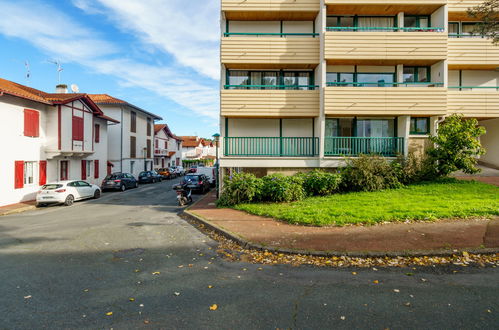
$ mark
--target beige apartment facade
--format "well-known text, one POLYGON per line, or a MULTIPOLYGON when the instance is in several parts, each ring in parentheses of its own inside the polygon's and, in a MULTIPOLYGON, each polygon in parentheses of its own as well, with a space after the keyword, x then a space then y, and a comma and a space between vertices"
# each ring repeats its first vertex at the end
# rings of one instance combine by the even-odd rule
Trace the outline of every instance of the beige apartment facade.
POLYGON ((222 174, 235 170, 249 171, 261 175, 276 172, 292 172, 314 168, 335 168, 344 164, 346 158, 368 153, 376 153, 391 158, 411 152, 421 152, 429 145, 428 136, 435 133, 439 123, 452 113, 460 113, 469 118, 476 118, 488 131, 481 141, 489 151, 480 161, 499 168, 498 136, 499 126, 499 47, 472 33, 475 23, 466 14, 466 10, 482 1, 439 0, 222 0, 221 33, 221 160, 222 174))

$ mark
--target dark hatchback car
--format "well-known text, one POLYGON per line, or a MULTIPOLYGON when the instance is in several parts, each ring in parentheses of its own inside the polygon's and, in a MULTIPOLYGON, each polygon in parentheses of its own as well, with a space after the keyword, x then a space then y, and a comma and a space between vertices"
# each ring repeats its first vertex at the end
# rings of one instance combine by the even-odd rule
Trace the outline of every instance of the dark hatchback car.
POLYGON ((110 190, 119 190, 124 191, 129 188, 138 188, 138 182, 132 174, 126 173, 113 173, 106 176, 101 185, 101 191, 110 190))
POLYGON ((210 190, 210 184, 209 179, 206 175, 202 174, 187 174, 182 180, 182 184, 186 184, 187 188, 196 191, 203 193, 204 193, 210 190))
POLYGON ((139 175, 138 179, 139 183, 150 183, 161 182, 162 180, 162 176, 158 173, 155 171, 142 171, 144 172, 140 172, 139 175))

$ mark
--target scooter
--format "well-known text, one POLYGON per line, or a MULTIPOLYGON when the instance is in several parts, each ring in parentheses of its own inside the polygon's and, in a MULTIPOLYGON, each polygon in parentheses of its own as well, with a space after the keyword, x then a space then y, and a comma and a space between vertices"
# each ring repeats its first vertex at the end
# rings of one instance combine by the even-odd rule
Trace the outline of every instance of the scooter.
POLYGON ((192 203, 193 199, 192 198, 192 190, 190 189, 185 189, 186 185, 178 185, 173 188, 176 190, 178 203, 179 206, 183 206, 187 204, 188 203, 192 203))

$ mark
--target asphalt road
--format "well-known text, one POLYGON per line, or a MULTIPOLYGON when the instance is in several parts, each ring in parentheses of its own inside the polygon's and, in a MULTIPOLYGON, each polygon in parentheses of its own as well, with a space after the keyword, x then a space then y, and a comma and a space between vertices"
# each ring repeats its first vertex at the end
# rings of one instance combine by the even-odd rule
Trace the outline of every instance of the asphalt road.
POLYGON ((0 217, 0 329, 57 329, 61 328, 110 329, 172 329, 322 329, 326 328, 409 329, 497 329, 499 325, 499 268, 430 267, 417 269, 333 269, 277 265, 265 266, 225 261, 216 255, 216 243, 176 215, 181 210, 176 206, 175 193, 171 190, 172 180, 120 193, 106 193, 101 199, 77 203, 71 207, 49 207, 15 215, 0 217), (216 303, 217 310, 209 310, 216 303))

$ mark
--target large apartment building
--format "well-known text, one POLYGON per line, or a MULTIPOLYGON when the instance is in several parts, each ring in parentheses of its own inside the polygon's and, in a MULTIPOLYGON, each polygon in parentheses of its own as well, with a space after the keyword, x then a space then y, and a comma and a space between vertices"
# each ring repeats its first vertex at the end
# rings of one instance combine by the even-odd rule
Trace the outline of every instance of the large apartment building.
POLYGON ((252 172, 262 175, 273 172, 292 172, 306 168, 334 168, 344 164, 345 158, 368 153, 376 153, 388 157, 422 151, 429 144, 428 137, 449 114, 459 113, 468 118, 476 118, 488 131, 481 142, 489 151, 480 161, 499 167, 499 46, 495 46, 488 40, 472 34, 475 23, 466 13, 467 8, 481 4, 479 0, 222 0, 221 35, 221 159, 222 175, 232 169, 252 172))

